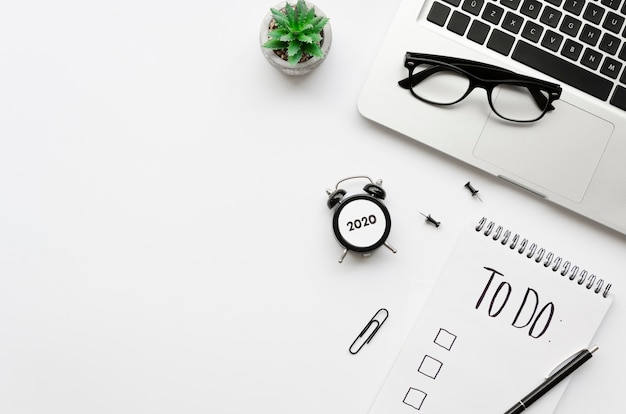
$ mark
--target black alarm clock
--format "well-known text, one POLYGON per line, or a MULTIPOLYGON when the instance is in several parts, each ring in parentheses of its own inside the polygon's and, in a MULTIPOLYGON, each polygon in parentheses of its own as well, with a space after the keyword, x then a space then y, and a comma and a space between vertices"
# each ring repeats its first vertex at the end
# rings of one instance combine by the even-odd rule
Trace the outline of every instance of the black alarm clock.
POLYGON ((340 245, 344 247, 343 253, 339 260, 341 264, 349 251, 355 252, 367 257, 377 248, 384 245, 394 253, 397 251, 386 242, 391 229, 391 220, 389 212, 383 201, 387 195, 382 186, 382 179, 375 182, 366 176, 354 176, 340 180, 336 185, 334 190, 327 190, 328 197, 327 204, 328 208, 334 211, 332 225, 335 236, 340 245), (358 179, 368 180, 367 184, 363 188, 364 192, 348 196, 346 190, 339 188, 340 184, 350 180, 360 180, 358 179))

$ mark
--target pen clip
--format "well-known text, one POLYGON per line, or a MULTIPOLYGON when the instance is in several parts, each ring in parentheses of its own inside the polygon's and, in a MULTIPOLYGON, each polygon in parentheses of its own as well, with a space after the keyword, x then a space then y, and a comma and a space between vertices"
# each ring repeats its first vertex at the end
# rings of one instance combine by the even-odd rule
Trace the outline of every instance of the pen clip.
POLYGON ((548 379, 554 375, 557 372, 567 365, 573 360, 583 353, 588 352, 592 353, 596 351, 599 347, 595 346, 594 347, 588 350, 587 349, 583 349, 577 352, 576 352, 562 362, 553 369, 545 378, 548 379))
POLYGON ((359 352, 363 346, 369 343, 378 331, 389 315, 389 312, 384 308, 380 308, 374 315, 366 325, 351 345, 348 351, 353 355, 359 352), (369 335, 366 340, 359 345, 357 343, 366 333, 372 326, 375 326, 373 330, 369 335), (356 344, 357 346, 356 350, 354 350, 356 344), (382 314, 384 317, 381 318, 382 314))

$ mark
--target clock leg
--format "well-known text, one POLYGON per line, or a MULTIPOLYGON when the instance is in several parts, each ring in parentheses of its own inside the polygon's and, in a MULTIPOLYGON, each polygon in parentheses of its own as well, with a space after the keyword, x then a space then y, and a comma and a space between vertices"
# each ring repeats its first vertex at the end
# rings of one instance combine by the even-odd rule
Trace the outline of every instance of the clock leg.
POLYGON ((339 263, 342 263, 348 252, 348 249, 344 249, 344 250, 340 258, 339 259, 339 263))
POLYGON ((394 253, 397 253, 397 250, 391 246, 391 245, 386 242, 383 244, 390 250, 394 253))

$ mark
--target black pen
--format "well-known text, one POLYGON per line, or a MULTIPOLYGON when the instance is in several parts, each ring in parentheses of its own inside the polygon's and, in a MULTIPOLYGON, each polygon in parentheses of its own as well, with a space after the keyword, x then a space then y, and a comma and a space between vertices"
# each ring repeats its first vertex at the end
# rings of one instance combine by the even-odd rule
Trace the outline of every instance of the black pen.
POLYGON ((506 414, 518 414, 522 412, 560 382, 590 359, 593 353, 599 349, 595 345, 591 350, 584 349, 569 358, 557 367, 553 373, 540 385, 523 398, 512 407, 504 413, 506 414))

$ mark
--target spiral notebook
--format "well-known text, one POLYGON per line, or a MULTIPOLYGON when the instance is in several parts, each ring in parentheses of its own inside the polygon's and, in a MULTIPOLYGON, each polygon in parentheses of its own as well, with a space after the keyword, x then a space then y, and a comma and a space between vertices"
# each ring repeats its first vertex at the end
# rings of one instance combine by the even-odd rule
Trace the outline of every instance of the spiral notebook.
MULTIPOLYGON (((369 414, 399 414, 502 413, 542 382, 557 365, 576 352, 589 346, 612 301, 611 284, 574 262, 484 218, 463 236, 443 271, 371 409, 369 414)), ((571 376, 530 407, 532 414, 545 414, 553 412, 571 376)), ((582 368, 576 375, 584 374, 582 368)))

